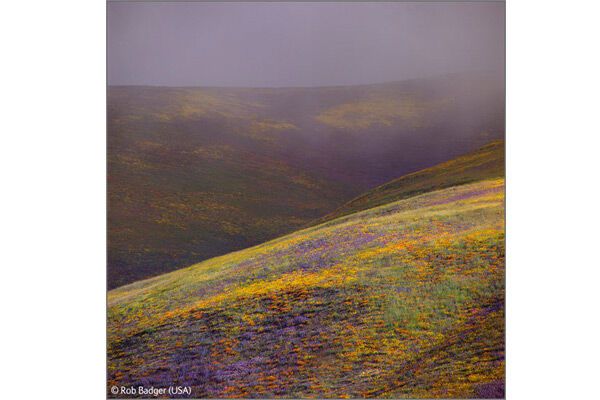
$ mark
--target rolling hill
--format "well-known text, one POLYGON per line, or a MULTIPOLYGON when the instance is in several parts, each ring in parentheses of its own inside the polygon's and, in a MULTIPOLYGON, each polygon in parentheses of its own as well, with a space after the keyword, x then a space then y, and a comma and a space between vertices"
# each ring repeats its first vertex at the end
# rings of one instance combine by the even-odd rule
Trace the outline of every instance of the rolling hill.
POLYGON ((471 74, 380 84, 343 87, 293 88, 189 88, 114 86, 108 89, 108 287, 112 288, 177 269, 198 261, 248 247, 296 230, 329 213, 361 193, 397 177, 450 159, 504 135, 504 87, 485 74, 471 74))
POLYGON ((435 190, 482 180, 505 177, 505 144, 503 140, 498 140, 490 143, 473 152, 434 166, 409 174, 373 189, 350 201, 331 213, 313 223, 317 224, 349 214, 435 190))
POLYGON ((456 185, 440 188, 439 175, 423 171, 419 185, 411 186, 410 178, 389 183, 396 196, 431 188, 428 192, 355 212, 247 249, 213 258, 192 266, 114 289, 108 293, 108 385, 139 385, 160 387, 176 385, 190 386, 194 398, 363 398, 499 398, 504 396, 504 181, 502 177, 455 181, 456 185), (410 186, 403 192, 400 181, 410 186))

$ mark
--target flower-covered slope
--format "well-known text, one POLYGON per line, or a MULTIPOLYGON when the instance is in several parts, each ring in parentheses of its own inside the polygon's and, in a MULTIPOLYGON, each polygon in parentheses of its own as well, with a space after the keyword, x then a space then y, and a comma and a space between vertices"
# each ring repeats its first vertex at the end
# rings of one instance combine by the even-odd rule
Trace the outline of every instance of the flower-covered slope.
POLYGON ((225 398, 278 397, 344 398, 459 397, 495 398, 504 396, 504 179, 498 178, 442 189, 342 217, 245 250, 210 259, 194 266, 109 291, 108 342, 108 385, 191 386, 193 397, 225 398))

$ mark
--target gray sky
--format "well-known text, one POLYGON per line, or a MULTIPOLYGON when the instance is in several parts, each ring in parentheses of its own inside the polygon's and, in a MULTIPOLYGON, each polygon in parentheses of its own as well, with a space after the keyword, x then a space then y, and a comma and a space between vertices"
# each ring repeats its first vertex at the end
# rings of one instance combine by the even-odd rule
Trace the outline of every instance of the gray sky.
POLYGON ((353 3, 171 3, 113 2, 108 4, 108 80, 110 85, 221 86, 239 86, 262 87, 343 85, 391 81, 467 71, 495 70, 503 79, 504 69, 504 2, 353 3))

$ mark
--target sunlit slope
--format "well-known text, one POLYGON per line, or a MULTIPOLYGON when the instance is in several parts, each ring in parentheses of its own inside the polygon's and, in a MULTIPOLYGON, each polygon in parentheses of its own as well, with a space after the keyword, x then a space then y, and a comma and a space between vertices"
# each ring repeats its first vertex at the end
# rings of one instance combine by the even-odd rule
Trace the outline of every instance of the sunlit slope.
POLYGON ((443 189, 343 217, 249 249, 214 258, 188 268, 112 290, 108 296, 108 385, 192 386, 193 397, 312 397, 319 398, 342 397, 504 397, 504 180, 494 179, 443 189))
POLYGON ((317 224, 359 211, 431 191, 476 181, 503 177, 505 173, 505 143, 501 139, 490 143, 475 151, 448 161, 401 177, 367 192, 347 203, 333 212, 315 222, 317 224))

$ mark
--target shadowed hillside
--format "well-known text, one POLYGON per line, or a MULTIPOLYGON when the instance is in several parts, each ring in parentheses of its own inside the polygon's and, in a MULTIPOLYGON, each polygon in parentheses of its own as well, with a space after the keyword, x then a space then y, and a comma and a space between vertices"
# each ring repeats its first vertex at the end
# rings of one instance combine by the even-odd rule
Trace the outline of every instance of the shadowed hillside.
POLYGON ((352 200, 333 212, 315 222, 317 224, 349 214, 435 190, 486 179, 500 178, 505 176, 505 141, 499 140, 484 146, 473 152, 457 158, 417 172, 409 174, 378 187, 352 200))
POLYGON ((260 243, 299 228, 327 214, 364 191, 404 174, 450 159, 504 135, 503 88, 484 74, 468 76, 454 75, 440 78, 346 87, 253 89, 217 88, 110 87, 108 94, 108 266, 109 288, 176 269, 195 262, 260 243))
POLYGON ((108 296, 108 385, 138 385, 161 387, 172 385, 191 386, 193 398, 362 398, 500 398, 504 396, 504 180, 499 178, 455 186, 375 207, 285 236, 258 246, 211 259, 194 266, 112 290, 108 296))

